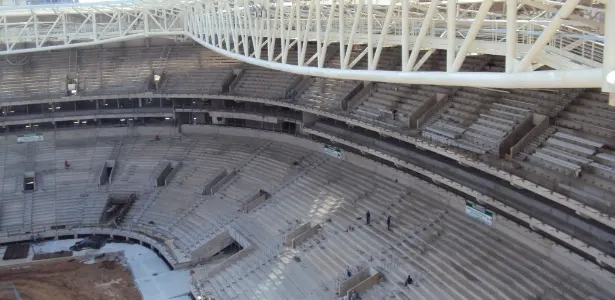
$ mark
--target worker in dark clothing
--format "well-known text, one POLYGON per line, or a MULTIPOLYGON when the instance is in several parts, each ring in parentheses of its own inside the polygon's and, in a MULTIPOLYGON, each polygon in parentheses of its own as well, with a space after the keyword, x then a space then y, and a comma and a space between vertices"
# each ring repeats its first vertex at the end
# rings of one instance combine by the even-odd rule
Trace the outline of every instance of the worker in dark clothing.
POLYGON ((391 218, 390 214, 387 218, 386 222, 387 224, 387 228, 390 232, 391 228, 390 230, 391 222, 391 218))
POLYGON ((349 278, 352 277, 352 273, 349 266, 348 268, 347 266, 346 274, 347 272, 347 275, 349 278))
POLYGON ((160 139, 158 135, 155 135, 155 141, 159 141, 160 139))
POLYGON ((397 111, 398 110, 394 109, 392 111, 392 116, 393 120, 396 120, 397 115, 397 111))
POLYGON ((369 211, 367 211, 366 214, 366 225, 370 225, 370 221, 371 215, 369 211))
POLYGON ((64 165, 65 165, 65 169, 67 169, 71 166, 70 165, 69 163, 66 159, 64 165))
POLYGON ((404 286, 408 286, 406 285, 411 284, 409 285, 413 284, 413 280, 411 276, 412 275, 408 275, 408 276, 404 284, 404 286))

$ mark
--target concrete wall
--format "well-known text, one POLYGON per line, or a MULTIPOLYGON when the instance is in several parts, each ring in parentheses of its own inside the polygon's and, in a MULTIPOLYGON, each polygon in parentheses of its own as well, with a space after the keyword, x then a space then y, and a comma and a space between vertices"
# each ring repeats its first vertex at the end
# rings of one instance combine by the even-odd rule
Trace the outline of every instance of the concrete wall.
POLYGON ((426 110, 424 114, 416 119, 415 125, 417 126, 413 127, 414 128, 419 128, 423 125, 443 107, 448 103, 449 99, 448 95, 443 94, 439 93, 436 93, 436 103, 426 110))
POLYGON ((517 143, 510 147, 509 151, 511 159, 520 153, 529 143, 540 135, 549 126, 550 120, 548 116, 537 114, 533 114, 532 122, 535 126, 520 139, 517 143))
POLYGON ((171 162, 172 169, 170 173, 166 176, 165 181, 165 186, 168 185, 173 178, 178 172, 181 168, 182 166, 182 162, 171 162))
POLYGON ((165 185, 165 180, 168 175, 172 171, 172 167, 170 162, 168 161, 163 161, 165 162, 160 162, 158 167, 155 169, 159 171, 159 173, 156 177, 153 183, 153 185, 158 187, 161 186, 165 185))
POLYGON ((305 112, 303 112, 302 115, 302 119, 304 126, 309 127, 311 126, 317 121, 318 117, 317 115, 305 112))
POLYGON ((234 89, 240 81, 242 78, 245 71, 243 70, 245 69, 233 69, 233 74, 237 75, 236 76, 228 88, 231 93, 235 90, 234 89))
POLYGON ((196 249, 192 251, 191 256, 191 261, 196 262, 209 258, 223 249, 232 244, 234 240, 231 236, 228 230, 226 230, 208 241, 196 249))
POLYGON ((350 296, 351 292, 354 291, 358 293, 359 295, 374 285, 378 284, 382 278, 382 274, 378 273, 372 275, 361 282, 355 286, 350 288, 345 295, 350 296))
POLYGON ((234 112, 210 111, 209 110, 209 114, 212 118, 212 122, 219 117, 224 119, 229 118, 242 119, 277 124, 278 122, 278 118, 273 116, 265 116, 257 114, 244 113, 234 112))
POLYGON ((242 206, 241 211, 248 213, 255 208, 264 202, 268 199, 268 197, 266 193, 260 194, 260 189, 259 192, 254 196, 256 197, 251 197, 252 199, 250 200, 242 206))
POLYGON ((375 85, 373 82, 364 82, 363 84, 363 88, 356 95, 350 99, 347 99, 345 102, 343 99, 342 106, 343 110, 351 110, 355 107, 361 103, 361 101, 365 99, 371 92, 374 89, 375 85))
POLYGON ((310 228, 311 228, 311 222, 309 221, 304 224, 300 226, 286 235, 285 238, 285 245, 289 247, 292 246, 292 240, 310 228))
POLYGON ((338 295, 344 295, 348 293, 351 289, 370 277, 370 272, 369 268, 364 268, 349 278, 341 282, 338 287, 338 295))
POLYGON ((318 233, 321 227, 319 224, 315 225, 315 226, 308 229, 307 230, 300 234, 291 241, 291 247, 295 249, 298 245, 307 240, 313 236, 318 233))
POLYGON ((113 170, 115 169, 116 165, 116 160, 106 160, 99 176, 99 185, 102 185, 110 183, 112 178, 111 178, 113 170), (112 168, 111 173, 107 174, 107 167, 111 167, 112 168))
POLYGON ((237 171, 235 169, 228 174, 222 178, 218 181, 211 187, 210 194, 214 194, 220 189, 228 182, 237 174, 237 171))
POLYGON ((205 183, 205 185, 203 189, 203 194, 206 195, 211 195, 214 193, 213 190, 214 186, 228 175, 228 173, 226 169, 220 169, 219 173, 212 179, 209 182, 205 183))
MULTIPOLYGON (((114 236, 120 236, 132 239, 137 241, 141 244, 146 243, 150 245, 150 249, 154 250, 172 266, 176 268, 178 262, 166 246, 143 234, 132 231, 99 227, 84 227, 83 228, 56 230, 52 230, 39 232, 41 238, 45 239, 48 238, 54 238, 56 239, 61 236, 73 235, 75 239, 79 235, 83 235, 98 234, 114 236)), ((31 234, 24 234, 7 237, 0 237, 0 243, 10 243, 23 241, 26 242, 31 242, 31 234)))
POLYGON ((420 118, 429 111, 436 105, 441 101, 437 101, 443 97, 437 98, 439 97, 435 94, 432 98, 425 102, 409 116, 409 126, 412 128, 418 128, 418 119, 420 118))
POLYGON ((235 254, 226 259, 211 269, 207 271, 206 276, 210 277, 218 273, 227 268, 236 262, 250 254, 252 250, 249 248, 244 248, 235 254))
POLYGON ((518 125, 500 142, 499 147, 499 156, 504 157, 511 150, 509 149, 525 136, 524 135, 528 132, 534 127, 533 120, 533 114, 529 115, 518 125))

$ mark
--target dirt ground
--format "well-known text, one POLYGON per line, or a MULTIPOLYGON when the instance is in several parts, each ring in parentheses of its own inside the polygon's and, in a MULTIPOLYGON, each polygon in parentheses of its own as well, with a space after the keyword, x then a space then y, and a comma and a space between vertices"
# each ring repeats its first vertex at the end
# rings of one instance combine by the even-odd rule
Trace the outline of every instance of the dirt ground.
POLYGON ((12 269, 6 268, 0 269, 0 300, 11 300, 16 299, 12 290, 6 290, 6 282, 12 282, 18 290, 22 300, 134 300, 140 300, 141 296, 133 281, 129 270, 124 268, 120 263, 113 261, 104 261, 93 264, 85 264, 76 260, 71 262, 61 262, 48 264, 28 265, 12 269))

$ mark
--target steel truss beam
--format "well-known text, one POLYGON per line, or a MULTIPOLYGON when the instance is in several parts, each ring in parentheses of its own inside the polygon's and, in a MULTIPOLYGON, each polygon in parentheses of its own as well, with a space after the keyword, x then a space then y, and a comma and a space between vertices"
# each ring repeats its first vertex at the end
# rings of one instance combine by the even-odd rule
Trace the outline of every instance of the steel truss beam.
POLYGON ((331 0, 310 1, 294 0, 238 0, 152 1, 144 0, 131 5, 123 4, 66 5, 58 6, 6 8, 0 11, 0 54, 26 53, 156 36, 178 35, 188 37, 220 53, 248 62, 296 73, 340 78, 448 85, 465 85, 499 87, 602 87, 607 73, 603 63, 606 53, 604 37, 599 34, 604 22, 606 6, 579 9, 578 0, 572 0, 542 9, 546 2, 541 0, 515 0, 473 1, 461 0, 422 2, 407 0, 374 1, 356 0, 351 1, 331 0), (481 53, 506 56, 506 73, 459 73, 467 53, 481 53), (431 72, 426 76, 416 73, 436 49, 447 49, 447 72, 431 72), (390 46, 401 46, 401 55, 395 72, 384 72, 378 69, 383 49, 390 46), (559 80, 570 75, 567 71, 578 69, 590 75, 569 84, 559 80), (521 76, 514 73, 530 71, 532 65, 546 65, 557 70, 546 73, 530 72, 521 76), (339 55, 339 67, 333 68, 327 64, 332 55, 339 55), (369 70, 352 70, 364 58, 369 70), (316 53, 307 57, 308 43, 317 45, 316 53), (591 18, 584 16, 586 23, 574 11, 582 11, 591 13, 591 18), (296 53, 298 59, 289 64, 289 53, 296 53), (487 75, 502 81, 483 80, 487 75), (419 61, 419 52, 423 50, 427 51, 419 61), (578 23, 586 27, 576 28, 571 25, 578 23), (336 42, 339 51, 329 47, 336 42), (530 83, 527 79, 534 77, 538 80, 530 83), (498 6, 491 7, 491 2, 498 2, 498 6), (601 70, 601 78, 595 75, 601 70))

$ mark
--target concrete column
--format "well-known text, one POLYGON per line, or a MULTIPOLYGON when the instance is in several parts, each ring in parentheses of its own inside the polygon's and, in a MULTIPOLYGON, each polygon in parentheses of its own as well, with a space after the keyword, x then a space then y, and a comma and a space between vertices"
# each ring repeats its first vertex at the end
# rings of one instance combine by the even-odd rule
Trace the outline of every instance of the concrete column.
POLYGON ((139 108, 143 107, 143 103, 142 100, 144 99, 140 98, 138 100, 138 106, 139 108))

